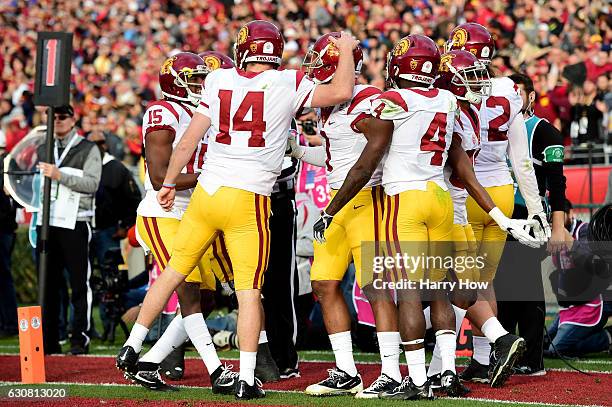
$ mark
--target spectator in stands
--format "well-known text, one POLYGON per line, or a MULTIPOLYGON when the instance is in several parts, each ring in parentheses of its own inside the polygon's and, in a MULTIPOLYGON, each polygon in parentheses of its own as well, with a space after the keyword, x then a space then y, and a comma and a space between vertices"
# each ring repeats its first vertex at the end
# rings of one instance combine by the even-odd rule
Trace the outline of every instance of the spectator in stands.
POLYGON ((607 113, 607 108, 604 102, 598 97, 597 90, 595 83, 587 79, 584 83, 582 89, 574 89, 569 95, 569 101, 572 107, 571 110, 572 119, 571 130, 571 136, 574 144, 579 144, 587 142, 599 143, 603 141, 602 130, 602 121, 604 113, 607 113))
MULTIPOLYGON (((53 181, 52 186, 52 209, 50 213, 51 223, 49 234, 47 246, 48 254, 48 262, 46 284, 44 288, 46 300, 43 309, 44 350, 46 354, 61 353, 61 348, 58 341, 59 291, 58 286, 66 269, 70 277, 71 299, 74 315, 72 322, 72 329, 70 353, 76 355, 88 353, 90 339, 88 335, 93 296, 89 282, 91 271, 89 260, 89 243, 91 236, 91 223, 94 213, 94 195, 98 188, 102 169, 100 152, 94 143, 86 140, 77 134, 76 123, 72 106, 67 105, 55 108, 54 127, 54 163, 39 162, 39 167, 43 175, 53 181), (68 204, 76 201, 76 205, 68 204)), ((44 144, 38 148, 38 157, 45 157, 44 144)), ((38 242, 37 251, 43 246, 38 242)))

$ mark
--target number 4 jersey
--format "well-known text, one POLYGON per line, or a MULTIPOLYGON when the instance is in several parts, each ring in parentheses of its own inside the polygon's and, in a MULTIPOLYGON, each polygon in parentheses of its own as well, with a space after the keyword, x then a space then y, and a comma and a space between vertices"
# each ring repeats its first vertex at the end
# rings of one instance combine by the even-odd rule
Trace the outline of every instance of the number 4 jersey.
MULTIPOLYGON (((170 131, 174 136, 172 146, 173 151, 190 123, 193 113, 193 107, 187 104, 169 100, 159 100, 149 104, 144 115, 142 128, 143 146, 146 146, 146 136, 154 131, 165 130, 170 131)), ((189 203, 193 190, 191 189, 176 192, 175 204, 171 211, 165 211, 159 204, 157 200, 157 192, 153 187, 147 167, 144 184, 145 195, 137 210, 139 216, 181 219, 189 203)), ((206 138, 204 138, 195 151, 186 167, 182 169, 181 173, 194 173, 200 170, 206 150, 206 138)))
POLYGON ((202 99, 197 111, 211 119, 211 127, 207 156, 199 182, 211 196, 220 186, 225 186, 249 191, 266 196, 270 195, 276 179, 280 173, 292 118, 304 107, 309 107, 316 85, 306 77, 304 73, 294 70, 268 70, 257 73, 245 72, 237 68, 215 70, 207 76, 202 99))
POLYGON ((382 181, 386 195, 395 195, 407 190, 426 190, 428 181, 434 182, 444 190, 448 190, 444 178, 443 169, 451 142, 457 107, 456 97, 449 91, 437 89, 411 88, 391 90, 385 92, 372 102, 372 115, 378 119, 394 121, 394 130, 391 142, 384 163, 382 181))

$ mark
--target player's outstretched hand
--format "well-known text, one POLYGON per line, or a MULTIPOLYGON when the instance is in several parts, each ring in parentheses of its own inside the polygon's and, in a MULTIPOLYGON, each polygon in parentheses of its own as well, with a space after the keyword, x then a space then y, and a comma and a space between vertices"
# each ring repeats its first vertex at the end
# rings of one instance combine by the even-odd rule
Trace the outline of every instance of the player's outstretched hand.
POLYGON ((536 222, 529 220, 508 219, 509 221, 506 231, 512 235, 514 239, 525 245, 533 248, 537 248, 544 244, 545 242, 536 238, 530 234, 530 230, 534 227, 537 227, 536 222))
POLYGON ((158 191, 157 196, 157 200, 160 205, 165 211, 169 211, 172 209, 174 202, 176 190, 173 188, 168 188, 162 186, 162 188, 158 191))
POLYGON ((359 41, 354 38, 350 33, 343 31, 342 30, 340 38, 336 38, 331 36, 329 37, 329 41, 333 43, 337 47, 340 52, 347 52, 351 53, 358 45, 359 41))
POLYGON ((304 147, 299 145, 297 139, 298 135, 297 131, 291 129, 288 134, 287 147, 286 145, 285 155, 293 157, 297 159, 301 159, 304 154, 304 147))
POLYGON ((530 247, 537 248, 541 246, 544 242, 536 237, 531 236, 529 232, 531 228, 536 226, 537 222, 533 220, 527 220, 511 219, 504 215, 498 207, 494 207, 489 213, 489 214, 501 229, 511 234, 519 242, 530 247))
POLYGON ((333 219, 333 216, 328 214, 323 210, 321 213, 320 217, 314 225, 313 228, 313 235, 315 240, 320 243, 325 243, 325 231, 330 225, 333 219))
POLYGON ((537 223, 533 228, 535 238, 545 243, 551 236, 551 229, 548 223, 547 218, 545 212, 541 212, 536 214, 528 214, 528 220, 533 220, 537 222, 537 223))

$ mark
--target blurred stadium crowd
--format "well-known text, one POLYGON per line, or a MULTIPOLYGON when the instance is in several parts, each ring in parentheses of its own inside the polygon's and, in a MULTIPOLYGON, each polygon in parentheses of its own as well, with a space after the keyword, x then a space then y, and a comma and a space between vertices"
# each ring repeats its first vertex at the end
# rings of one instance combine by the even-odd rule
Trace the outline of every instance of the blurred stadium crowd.
POLYGON ((162 0, 111 0, 104 2, 89 0, 8 0, 0 3, 0 134, 8 150, 41 119, 31 101, 34 77, 36 31, 74 31, 74 52, 72 98, 83 133, 102 132, 106 134, 111 153, 129 164, 135 164, 141 153, 141 117, 148 102, 158 97, 157 70, 164 58, 178 50, 202 51, 212 49, 231 55, 232 42, 239 26, 254 18, 275 21, 282 27, 286 41, 284 58, 287 67, 298 67, 310 44, 323 33, 340 29, 349 30, 359 39, 367 55, 361 80, 383 88, 386 53, 394 42, 408 33, 421 33, 436 39, 441 45, 454 25, 467 21, 484 24, 496 35, 498 52, 493 64, 503 75, 519 69, 524 70, 532 77, 539 95, 535 112, 560 128, 566 137, 566 144, 576 144, 588 139, 603 142, 608 141, 612 122, 609 118, 612 111, 612 57, 610 50, 612 35, 612 16, 609 4, 602 0, 537 1, 533 0, 432 1, 422 0, 188 0, 184 1, 162 0))

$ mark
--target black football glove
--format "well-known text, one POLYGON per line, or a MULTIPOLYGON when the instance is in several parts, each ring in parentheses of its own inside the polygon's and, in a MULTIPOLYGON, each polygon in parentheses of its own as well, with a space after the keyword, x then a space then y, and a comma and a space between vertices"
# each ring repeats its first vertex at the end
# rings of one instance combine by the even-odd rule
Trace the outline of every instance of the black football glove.
POLYGON ((320 243, 324 243, 325 239, 324 235, 325 231, 330 225, 334 216, 327 214, 324 209, 321 213, 320 217, 314 225, 313 228, 313 235, 315 240, 320 243))

